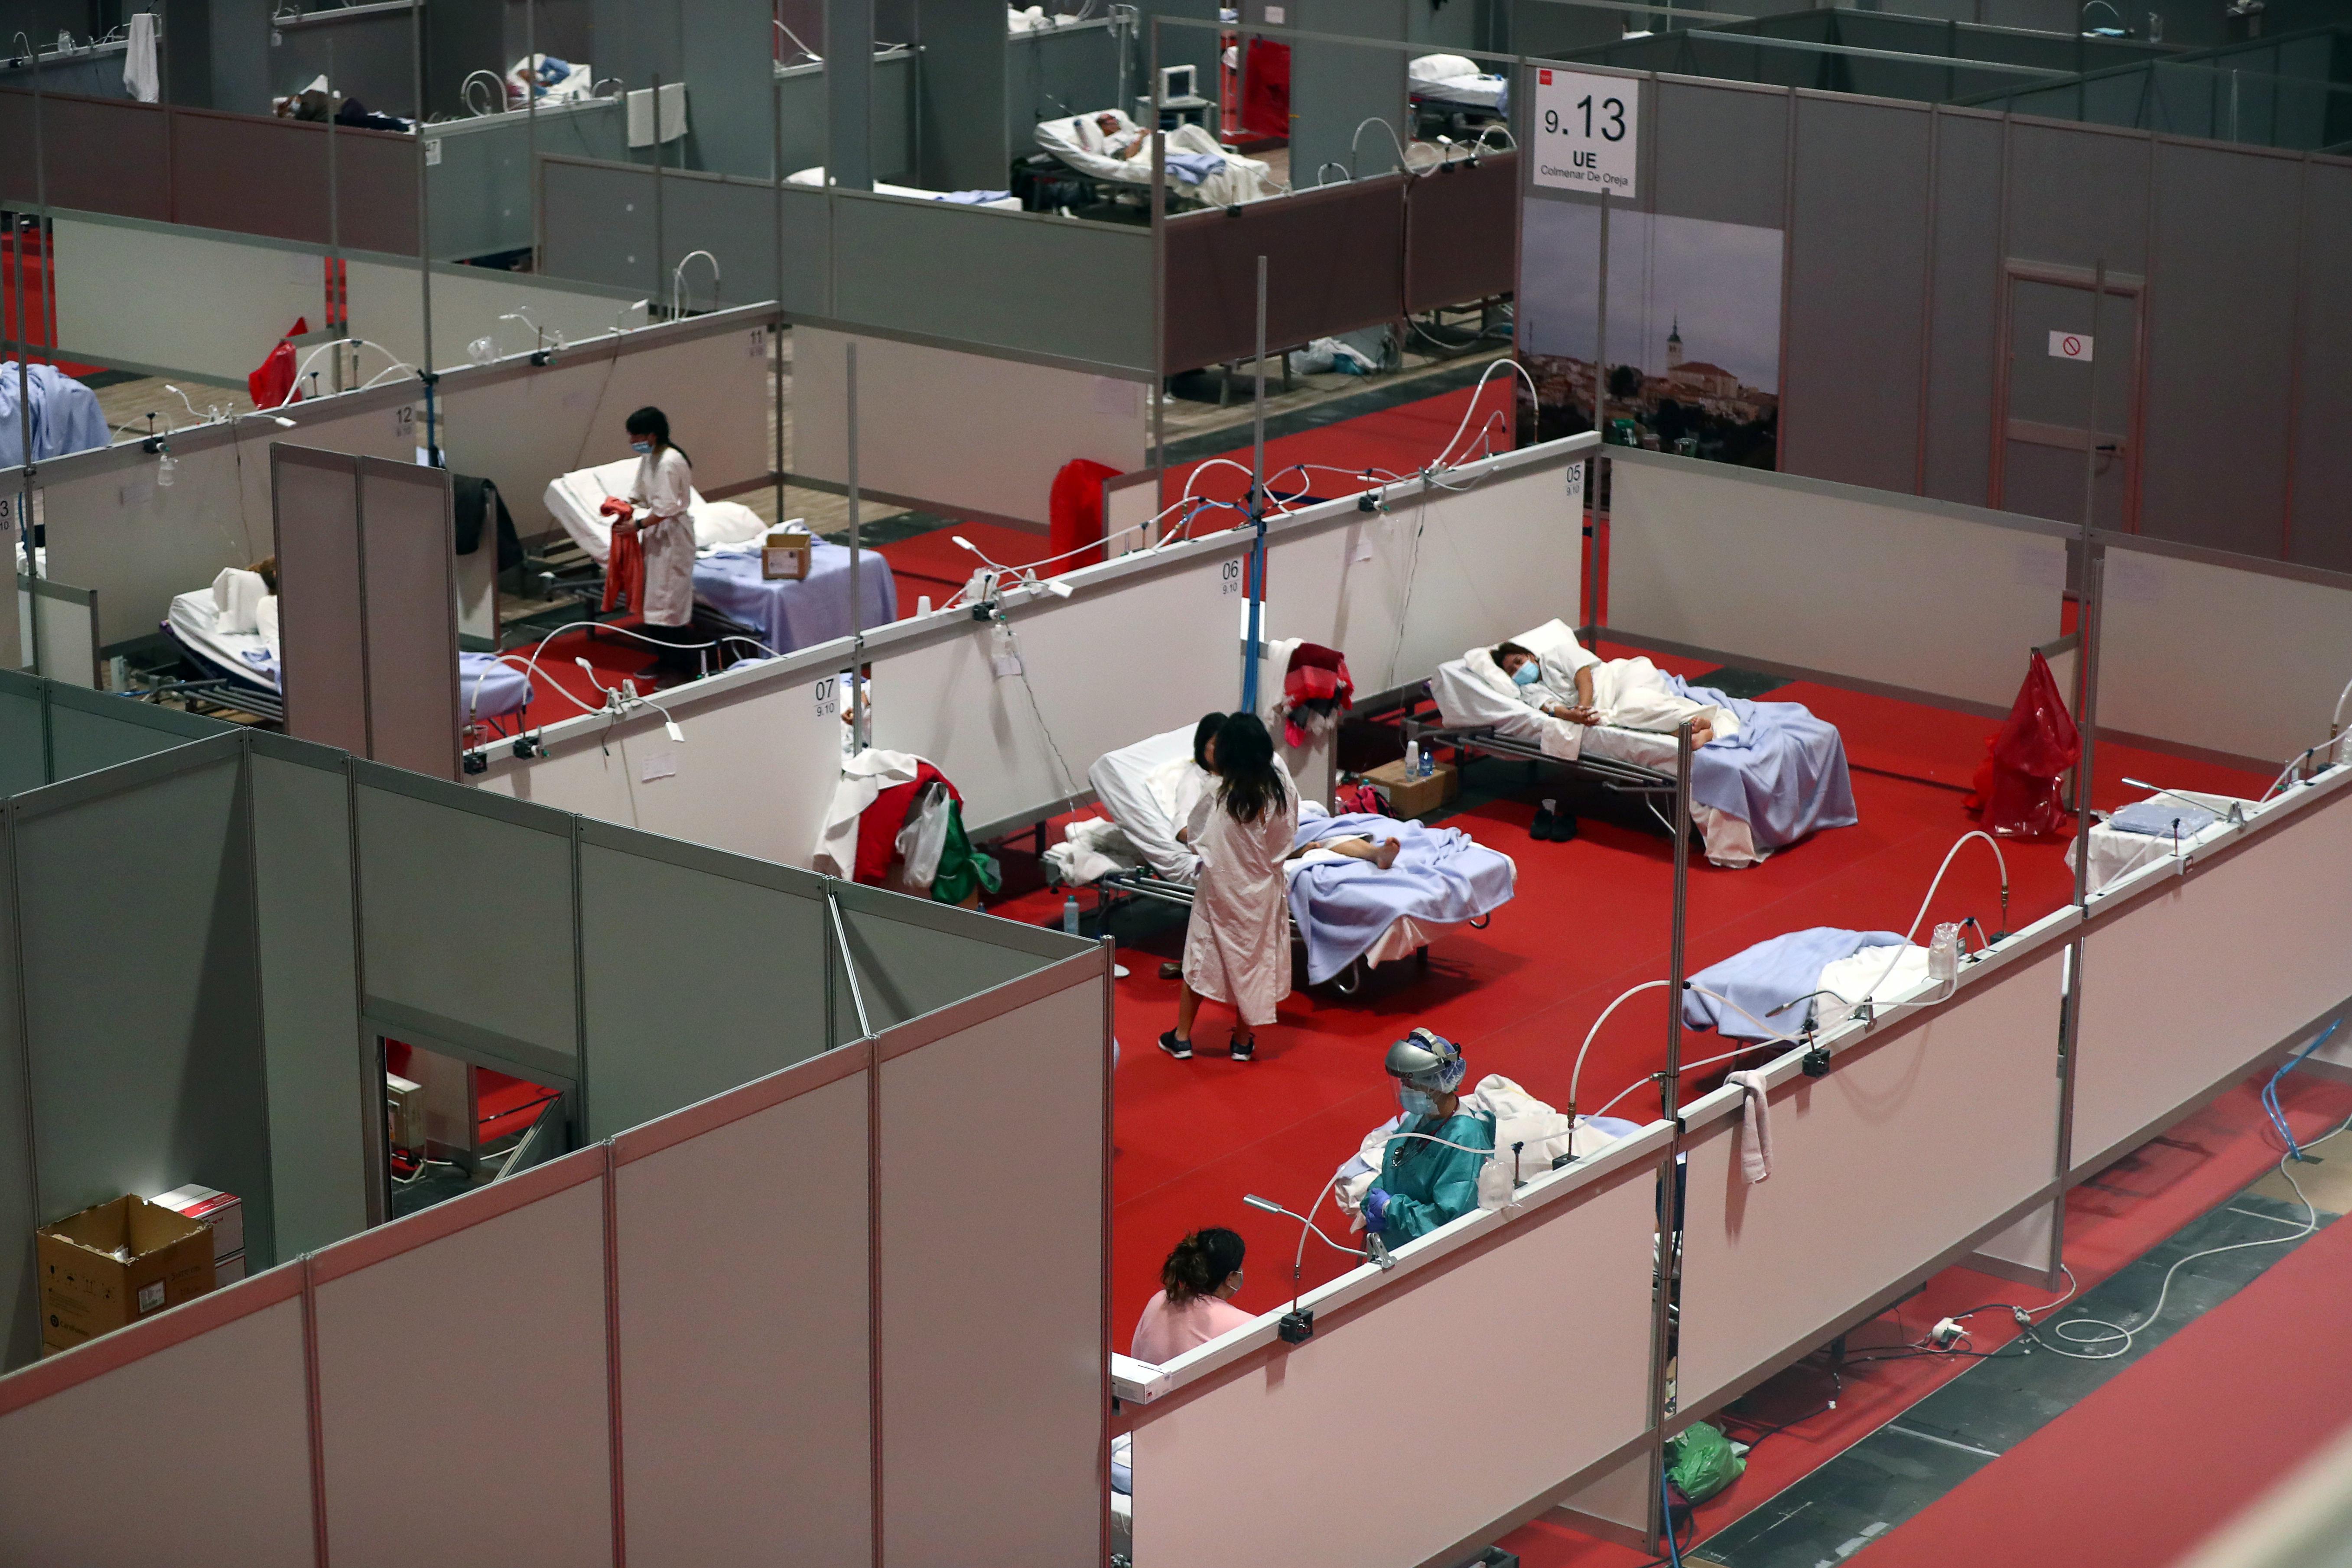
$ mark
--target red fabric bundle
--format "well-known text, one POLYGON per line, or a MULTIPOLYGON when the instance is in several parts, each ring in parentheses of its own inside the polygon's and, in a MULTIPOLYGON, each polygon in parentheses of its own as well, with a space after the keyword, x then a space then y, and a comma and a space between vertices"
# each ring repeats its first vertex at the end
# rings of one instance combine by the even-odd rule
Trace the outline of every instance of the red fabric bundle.
POLYGON ((1044 575, 1055 575, 1100 562, 1104 559, 1101 543, 1105 537, 1101 484, 1105 479, 1117 476, 1118 470, 1087 459, 1073 459, 1059 469, 1049 490, 1049 543, 1050 569, 1044 575))
POLYGON ((1988 744, 1989 758, 1978 769, 1968 804, 1997 837, 2056 838, 2073 831, 2073 820, 2060 798, 2061 776, 2079 760, 2082 749, 2078 729, 2044 658, 2038 653, 2032 654, 2028 674, 2002 727, 1988 744))
POLYGON ((631 610, 642 611, 645 593, 645 564, 641 535, 635 528, 617 526, 633 515, 633 508, 626 502, 608 497, 600 509, 604 515, 614 517, 616 524, 611 534, 602 606, 603 612, 611 612, 624 594, 631 610))
POLYGON ((1290 120, 1291 51, 1287 44, 1253 37, 1249 43, 1245 65, 1241 121, 1244 131, 1253 136, 1287 139, 1291 133, 1290 120))
POLYGON ((297 378, 297 356, 289 339, 308 333, 307 317, 299 318, 288 333, 267 355, 259 367, 247 377, 249 395, 257 409, 272 409, 300 399, 297 378))
POLYGON ((1285 678, 1283 702, 1286 738, 1293 747, 1305 745, 1308 735, 1298 718, 1299 709, 1311 707, 1316 716, 1326 720, 1352 706, 1352 680, 1341 652, 1320 645, 1303 643, 1292 651, 1285 678))
POLYGON ((879 884, 884 881, 896 852, 896 841, 905 826, 907 816, 926 783, 936 779, 958 805, 962 804, 960 791, 929 761, 919 761, 915 780, 884 789, 860 816, 853 879, 860 883, 879 884))

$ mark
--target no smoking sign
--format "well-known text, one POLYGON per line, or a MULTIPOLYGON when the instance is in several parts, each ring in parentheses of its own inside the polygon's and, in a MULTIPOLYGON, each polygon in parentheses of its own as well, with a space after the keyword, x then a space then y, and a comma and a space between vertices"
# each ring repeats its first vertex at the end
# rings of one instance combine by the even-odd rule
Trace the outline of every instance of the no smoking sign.
POLYGON ((2048 353, 2050 357, 2063 360, 2090 361, 2094 359, 2094 340, 2090 335, 2053 331, 2048 334, 2048 353))

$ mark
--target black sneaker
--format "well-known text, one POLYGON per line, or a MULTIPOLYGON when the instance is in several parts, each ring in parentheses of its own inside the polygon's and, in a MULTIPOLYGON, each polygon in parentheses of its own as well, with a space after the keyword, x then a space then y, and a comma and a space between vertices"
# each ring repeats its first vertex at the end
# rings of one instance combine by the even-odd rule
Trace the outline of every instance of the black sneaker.
POLYGON ((1243 1062, 1249 1062, 1255 1061, 1255 1040, 1254 1036, 1246 1040, 1236 1040, 1231 1044, 1230 1054, 1233 1061, 1243 1062))
POLYGON ((1579 831, 1579 821, 1573 814, 1563 811, 1555 814, 1551 827, 1550 839, 1553 842, 1564 843, 1575 840, 1579 831))
POLYGON ((1530 830, 1531 838, 1538 841, 1548 841, 1552 838, 1555 815, 1549 809, 1539 809, 1534 818, 1530 830))
POLYGON ((1173 1030, 1161 1033, 1158 1041, 1160 1048, 1173 1058, 1181 1061, 1191 1060, 1193 1054, 1191 1040, 1179 1039, 1173 1030))

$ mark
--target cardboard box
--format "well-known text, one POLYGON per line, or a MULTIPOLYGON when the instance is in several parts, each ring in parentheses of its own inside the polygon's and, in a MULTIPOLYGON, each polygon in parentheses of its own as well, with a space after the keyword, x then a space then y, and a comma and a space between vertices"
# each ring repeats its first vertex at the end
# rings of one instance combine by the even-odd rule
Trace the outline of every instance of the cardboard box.
POLYGON ((385 1073, 387 1116, 387 1136, 391 1147, 421 1152, 427 1147, 425 1092, 422 1084, 389 1071, 385 1073))
POLYGON ((70 1216, 36 1232, 44 1354, 74 1347, 88 1340, 209 1291, 215 1285, 214 1237, 211 1227, 137 1197, 124 1197, 70 1216))
POLYGON ((215 1265, 215 1288, 219 1289, 241 1281, 247 1275, 247 1259, 242 1251, 222 1258, 216 1258, 215 1265))
POLYGON ((806 580, 811 566, 814 538, 804 528, 788 524, 766 535, 762 549, 762 578, 767 580, 806 580))
POLYGON ((245 1245, 243 1211, 240 1198, 203 1186, 192 1184, 152 1198, 149 1201, 208 1225, 214 1234, 215 1265, 232 1254, 242 1254, 245 1245))
POLYGON ((1417 818, 1453 801, 1459 794, 1459 775, 1452 765, 1438 763, 1429 778, 1408 778, 1403 761, 1400 760, 1370 769, 1363 776, 1389 803, 1389 815, 1400 819, 1417 818))

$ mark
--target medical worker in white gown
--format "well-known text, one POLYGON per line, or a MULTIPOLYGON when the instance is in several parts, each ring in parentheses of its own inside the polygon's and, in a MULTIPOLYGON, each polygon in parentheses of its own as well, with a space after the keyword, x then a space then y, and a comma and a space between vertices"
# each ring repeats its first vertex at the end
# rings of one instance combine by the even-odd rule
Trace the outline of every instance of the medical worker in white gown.
POLYGON ((1271 737, 1261 721, 1250 714, 1234 714, 1219 727, 1211 758, 1218 786, 1195 805, 1185 835, 1202 861, 1185 944, 1177 1027, 1160 1037, 1160 1049, 1181 1061, 1191 1059, 1192 1029, 1202 1000, 1231 1005, 1239 1016, 1230 1050, 1235 1061, 1254 1060, 1256 1028, 1274 1022, 1277 1002, 1289 993, 1291 970, 1284 862, 1292 851, 1298 819, 1296 789, 1274 753, 1271 737))
POLYGON ((688 459, 671 441, 668 421, 661 409, 648 405, 628 415, 626 430, 640 461, 629 498, 638 509, 635 525, 644 557, 645 585, 640 615, 650 635, 671 643, 690 643, 696 542, 691 515, 692 478, 688 459))

